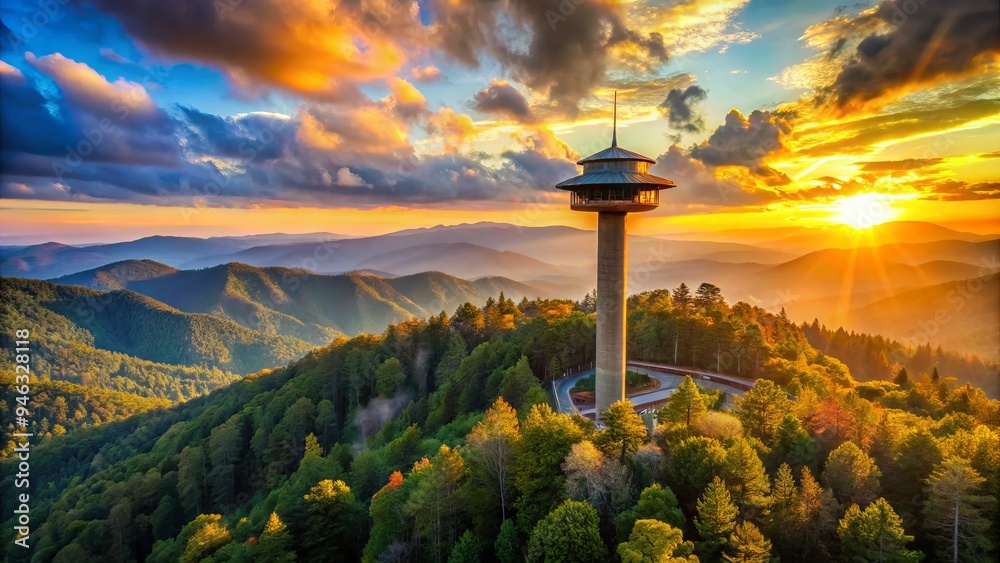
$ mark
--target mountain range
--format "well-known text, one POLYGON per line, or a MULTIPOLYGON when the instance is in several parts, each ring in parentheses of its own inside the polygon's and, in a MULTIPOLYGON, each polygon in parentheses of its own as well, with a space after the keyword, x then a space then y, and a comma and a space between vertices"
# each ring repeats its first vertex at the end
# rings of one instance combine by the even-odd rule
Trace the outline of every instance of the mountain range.
POLYGON ((357 273, 334 275, 315 274, 305 270, 272 267, 262 268, 233 263, 197 270, 178 270, 153 261, 124 261, 52 280, 61 285, 79 285, 98 290, 127 289, 188 313, 203 313, 226 319, 264 334, 288 336, 318 345, 326 345, 339 334, 352 336, 362 332, 379 333, 389 324, 416 317, 423 318, 446 311, 449 315, 464 302, 480 304, 502 292, 511 299, 550 297, 547 291, 501 277, 485 277, 470 281, 438 272, 430 272, 387 278, 357 273))
MULTIPOLYGON (((502 288, 510 296, 580 298, 596 285, 596 232, 561 226, 527 227, 494 222, 406 230, 378 236, 352 238, 333 234, 281 235, 209 238, 150 237, 126 243, 72 247, 55 243, 25 247, 2 247, 0 269, 5 276, 40 278, 105 290, 130 289, 186 312, 218 314, 266 334, 282 334, 313 343, 328 342, 333 335, 381 330, 387 322, 449 310, 466 300, 479 303, 502 288), (401 291, 395 284, 404 284, 413 291, 425 284, 455 292, 456 299, 443 299, 441 308, 401 291), (281 279, 301 279, 305 291, 291 291, 281 279), (399 281, 392 280, 423 274, 431 277, 399 281), (264 269, 264 275, 245 266, 264 269)), ((791 318, 853 329, 870 326, 861 308, 902 293, 975 278, 999 271, 1000 238, 961 232, 929 223, 901 222, 875 226, 871 229, 780 227, 666 235, 671 237, 630 236, 628 292, 709 282, 723 288, 727 296, 776 311, 784 307, 791 318)), ((882 327, 888 337, 906 338, 914 320, 882 327)), ((983 346, 959 346, 969 354, 983 346)))

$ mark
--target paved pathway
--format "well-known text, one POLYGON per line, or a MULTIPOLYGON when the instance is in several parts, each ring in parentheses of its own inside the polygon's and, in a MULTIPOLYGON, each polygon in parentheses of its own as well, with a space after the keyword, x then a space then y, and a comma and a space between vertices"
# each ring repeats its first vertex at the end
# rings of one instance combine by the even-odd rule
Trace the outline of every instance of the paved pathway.
MULTIPOLYGON (((702 387, 721 390, 727 393, 727 398, 742 394, 753 386, 753 382, 749 380, 691 368, 644 362, 627 362, 628 370, 646 374, 660 381, 660 388, 628 397, 638 411, 669 398, 672 393, 683 380, 686 375, 690 375, 702 387)), ((573 404, 570 392, 579 380, 594 374, 596 370, 590 370, 558 379, 553 383, 558 411, 569 414, 577 413, 585 416, 594 414, 593 405, 586 405, 582 409, 573 404)))

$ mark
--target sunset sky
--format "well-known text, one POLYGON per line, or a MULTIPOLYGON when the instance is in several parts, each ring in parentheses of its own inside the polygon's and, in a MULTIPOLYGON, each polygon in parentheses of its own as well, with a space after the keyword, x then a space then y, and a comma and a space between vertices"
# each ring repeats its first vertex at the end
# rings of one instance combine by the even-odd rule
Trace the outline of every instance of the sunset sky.
POLYGON ((658 160, 651 173, 674 180, 678 187, 662 194, 660 209, 631 218, 634 233, 649 234, 762 226, 843 224, 860 227, 891 220, 929 221, 973 232, 1000 232, 1000 14, 996 0, 866 2, 766 0, 501 0, 489 2, 450 0, 170 0, 5 0, 0 8, 0 142, 0 236, 5 243, 121 241, 151 234, 206 236, 275 232, 381 233, 410 227, 485 221, 594 228, 595 217, 568 211, 568 195, 552 185, 576 173, 575 160, 610 145, 613 90, 618 92, 618 138, 620 145, 658 160))

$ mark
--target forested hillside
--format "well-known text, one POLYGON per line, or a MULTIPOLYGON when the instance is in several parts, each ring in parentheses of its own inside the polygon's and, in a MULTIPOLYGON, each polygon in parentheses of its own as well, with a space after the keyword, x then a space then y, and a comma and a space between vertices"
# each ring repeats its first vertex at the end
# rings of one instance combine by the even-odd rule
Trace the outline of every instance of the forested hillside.
MULTIPOLYGON (((168 408, 174 402, 164 399, 156 399, 102 388, 46 379, 37 379, 31 387, 31 406, 29 418, 36 443, 40 440, 62 435, 76 429, 122 420, 147 411, 168 408)), ((6 458, 13 450, 15 443, 10 437, 14 431, 14 408, 16 404, 15 381, 12 374, 3 371, 0 375, 0 428, 4 429, 6 438, 0 446, 0 458, 6 458)))
MULTIPOLYGON (((281 365, 303 354, 312 346, 289 338, 263 335, 226 320, 206 315, 186 314, 138 294, 126 291, 102 293, 78 287, 62 286, 40 281, 4 277, 0 291, 0 322, 5 326, 30 327, 34 347, 33 366, 36 373, 55 379, 173 400, 190 398, 233 380, 240 374, 254 372, 266 367, 281 365)), ((9 355, 13 349, 12 335, 5 333, 0 338, 3 348, 0 358, 5 366, 11 365, 9 355)))
MULTIPOLYGON (((755 306, 726 304, 717 288, 705 284, 692 294, 684 288, 635 296, 630 306, 630 346, 645 359, 671 358, 676 348, 679 361, 762 377, 730 413, 717 411, 693 382, 684 382, 650 428, 623 402, 604 414, 602 430, 586 419, 556 413, 548 406, 547 378, 594 358, 594 321, 589 302, 490 300, 485 308, 465 303, 455 313, 391 325, 381 334, 339 339, 285 368, 263 372, 169 409, 55 437, 32 450, 32 477, 40 486, 32 508, 34 561, 517 561, 729 561, 914 560, 948 558, 957 540, 962 560, 989 560, 997 554, 997 497, 1000 491, 1000 404, 971 386, 940 381, 856 382, 844 364, 812 348, 799 326, 755 306)), ((3 546, 10 546, 11 525, 3 525, 3 546)))
POLYGON ((877 335, 849 332, 841 328, 833 331, 815 321, 810 324, 803 324, 802 329, 811 344, 824 353, 841 359, 858 379, 864 381, 895 378, 904 367, 909 378, 916 380, 922 377, 931 378, 936 385, 941 378, 951 378, 961 383, 969 383, 984 390, 991 398, 1000 398, 1000 365, 974 357, 943 350, 940 346, 932 348, 930 344, 921 344, 915 347, 906 346, 892 339, 877 335))
POLYGON ((123 261, 54 280, 61 284, 77 284, 96 289, 129 289, 188 313, 205 313, 227 319, 264 334, 288 336, 318 345, 326 345, 341 333, 351 336, 364 332, 380 332, 388 324, 451 310, 466 302, 482 303, 490 296, 503 292, 517 299, 524 297, 545 297, 548 292, 502 277, 491 277, 470 281, 433 271, 398 277, 381 277, 368 274, 320 275, 305 270, 273 267, 260 268, 237 263, 231 263, 199 270, 176 270, 144 261, 123 261))

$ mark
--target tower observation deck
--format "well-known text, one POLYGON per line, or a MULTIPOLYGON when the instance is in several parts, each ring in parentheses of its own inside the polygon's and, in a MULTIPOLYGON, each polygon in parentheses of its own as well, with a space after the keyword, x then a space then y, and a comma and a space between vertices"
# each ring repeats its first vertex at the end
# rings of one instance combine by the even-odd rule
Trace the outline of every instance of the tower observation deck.
POLYGON ((597 346, 596 351, 595 411, 598 415, 625 396, 625 324, 627 260, 627 240, 626 217, 628 213, 649 211, 659 207, 659 190, 676 187, 671 180, 648 174, 655 161, 643 155, 618 147, 616 130, 617 106, 615 94, 615 104, 612 142, 610 147, 577 162, 583 166, 583 173, 557 184, 557 188, 572 192, 570 206, 573 211, 598 212, 597 346))

